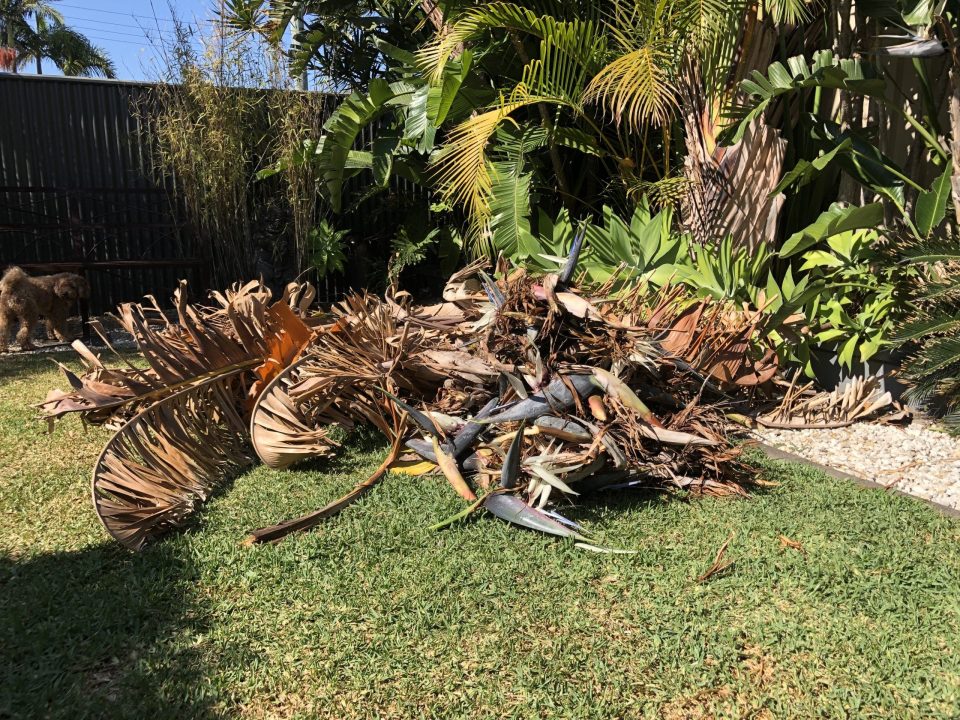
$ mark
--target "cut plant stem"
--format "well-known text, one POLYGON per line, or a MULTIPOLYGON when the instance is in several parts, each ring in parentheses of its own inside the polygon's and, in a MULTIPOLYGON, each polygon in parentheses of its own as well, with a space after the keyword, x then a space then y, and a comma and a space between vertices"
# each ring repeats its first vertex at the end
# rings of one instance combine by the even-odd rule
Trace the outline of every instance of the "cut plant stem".
POLYGON ((429 527, 428 530, 435 531, 445 528, 467 517, 478 509, 489 496, 498 492, 504 492, 499 487, 486 493, 480 497, 468 507, 452 516, 436 524, 429 527))
POLYGON ((387 475, 389 467, 400 455, 403 432, 406 423, 404 419, 395 436, 395 439, 385 460, 367 479, 357 485, 347 494, 327 505, 306 515, 252 531, 243 542, 244 546, 267 542, 278 542, 291 533, 307 530, 317 525, 323 520, 333 516, 358 499, 387 475))

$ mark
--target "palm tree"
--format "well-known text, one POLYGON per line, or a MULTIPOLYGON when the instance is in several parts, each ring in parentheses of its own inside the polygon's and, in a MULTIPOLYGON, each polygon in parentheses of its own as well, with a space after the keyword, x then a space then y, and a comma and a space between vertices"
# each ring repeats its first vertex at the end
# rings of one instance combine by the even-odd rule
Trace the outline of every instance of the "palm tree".
POLYGON ((53 5, 45 0, 0 0, 0 38, 5 38, 7 47, 15 51, 11 69, 16 72, 30 61, 35 61, 38 74, 42 74, 42 59, 48 58, 67 76, 101 76, 111 78, 115 76, 115 68, 106 53, 95 45, 85 36, 67 26, 62 16, 53 5))

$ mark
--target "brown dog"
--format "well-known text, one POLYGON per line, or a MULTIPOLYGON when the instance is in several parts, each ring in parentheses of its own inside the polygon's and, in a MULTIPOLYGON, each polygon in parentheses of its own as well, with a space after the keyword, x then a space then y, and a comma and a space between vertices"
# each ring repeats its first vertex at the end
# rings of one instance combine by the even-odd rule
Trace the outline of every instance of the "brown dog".
POLYGON ((34 327, 41 317, 45 319, 48 338, 66 342, 66 322, 71 310, 75 307, 78 300, 89 298, 90 290, 87 280, 80 275, 69 273, 30 277, 20 267, 9 267, 0 280, 0 352, 6 352, 14 324, 19 321, 20 326, 16 338, 22 349, 33 349, 32 339, 34 327))

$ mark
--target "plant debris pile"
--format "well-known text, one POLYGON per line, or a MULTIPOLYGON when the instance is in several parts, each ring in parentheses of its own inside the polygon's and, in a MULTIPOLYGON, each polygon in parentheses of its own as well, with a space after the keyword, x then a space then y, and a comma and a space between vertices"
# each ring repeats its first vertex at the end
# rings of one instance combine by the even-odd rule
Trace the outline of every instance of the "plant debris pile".
POLYGON ((350 296, 324 313, 310 313, 311 289, 292 285, 277 302, 256 282, 213 296, 215 307, 189 306, 182 286, 175 296, 176 320, 167 319, 154 304, 121 306, 119 319, 134 337, 147 368, 108 369, 89 348, 75 344, 89 371, 81 378, 65 370, 73 389, 52 392, 40 407, 48 419, 78 411, 86 420, 118 427, 94 468, 94 502, 107 531, 133 550, 179 524, 224 480, 258 458, 272 467, 287 467, 299 460, 339 452, 331 427, 375 426, 392 442, 383 466, 345 497, 307 516, 253 532, 252 541, 274 540, 333 515, 393 470, 416 474, 439 471, 470 505, 459 517, 481 506, 502 519, 545 532, 587 540, 559 511, 578 497, 595 491, 628 488, 677 488, 709 494, 743 494, 752 474, 727 439, 726 411, 734 399, 768 382, 777 372, 776 356, 764 342, 763 314, 723 303, 692 300, 673 289, 653 295, 639 287, 617 288, 614 279, 588 294, 571 281, 577 247, 561 273, 537 277, 500 265, 493 279, 479 262, 452 276, 438 305, 416 305, 406 292, 350 296))

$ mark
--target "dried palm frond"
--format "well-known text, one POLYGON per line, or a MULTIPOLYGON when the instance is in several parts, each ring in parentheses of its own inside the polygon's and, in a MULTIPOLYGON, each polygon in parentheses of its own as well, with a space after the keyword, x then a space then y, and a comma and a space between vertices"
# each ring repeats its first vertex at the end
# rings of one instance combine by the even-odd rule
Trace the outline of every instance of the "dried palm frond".
POLYGON ((284 468, 304 458, 325 456, 331 454, 339 445, 329 437, 327 423, 312 413, 310 405, 294 402, 286 392, 300 366, 306 363, 310 358, 303 358, 280 373, 267 385, 254 406, 251 416, 250 434, 253 447, 258 457, 270 468, 284 468))
POLYGON ((183 389, 145 408, 124 425, 109 441, 98 459, 93 472, 93 500, 98 515, 107 531, 127 548, 137 551, 150 539, 182 524, 200 502, 205 501, 224 481, 253 461, 248 445, 245 419, 238 410, 247 392, 242 368, 183 389))
POLYGON ((296 357, 315 332, 291 308, 292 304, 301 312, 310 298, 309 288, 288 288, 282 301, 270 304, 270 292, 256 281, 211 296, 217 306, 211 308, 189 305, 183 281, 173 297, 175 320, 169 319, 152 297, 142 304, 125 304, 119 307, 118 322, 131 334, 147 367, 109 368, 81 342, 74 345, 89 370, 82 378, 63 368, 73 388, 72 392, 52 391, 40 406, 49 421, 66 413, 79 412, 86 421, 120 427, 102 453, 94 472, 93 496, 96 509, 107 530, 128 548, 138 549, 151 538, 179 524, 223 482, 252 461, 247 432, 247 411, 259 391, 296 357))
POLYGON ((463 385, 483 384, 495 376, 495 372, 479 359, 461 350, 432 348, 452 347, 455 335, 425 326, 419 312, 397 314, 394 306, 368 295, 351 295, 332 309, 337 321, 319 333, 303 358, 289 367, 268 386, 252 412, 251 431, 255 448, 262 461, 272 467, 285 467, 303 458, 329 454, 336 446, 327 436, 324 427, 335 424, 350 429, 358 422, 370 423, 389 435, 389 425, 384 419, 387 406, 381 389, 402 393, 410 397, 434 397, 445 381, 463 385))
POLYGON ((843 427, 874 416, 881 411, 892 407, 894 403, 891 393, 882 389, 879 378, 875 376, 867 377, 858 376, 850 379, 832 391, 815 393, 811 382, 801 386, 791 383, 779 406, 771 412, 757 417, 756 422, 764 427, 789 429, 812 428, 834 428, 843 427))
POLYGON ((338 501, 305 516, 251 533, 251 541, 271 541, 332 516, 382 479, 396 459, 402 467, 441 472, 459 495, 474 504, 460 518, 481 507, 508 521, 573 538, 586 549, 599 549, 571 524, 553 509, 588 493, 619 488, 675 489, 720 495, 742 495, 751 473, 726 435, 728 406, 775 374, 778 366, 764 339, 765 314, 718 301, 692 301, 677 287, 651 297, 642 288, 618 289, 612 282, 591 292, 572 283, 576 248, 561 274, 536 277, 500 266, 495 280, 478 264, 453 277, 443 304, 418 307, 405 292, 393 292, 383 300, 368 294, 352 294, 320 316, 308 317, 294 291, 272 306, 253 283, 215 298, 218 310, 191 309, 178 294, 178 322, 155 325, 158 307, 128 306, 121 315, 136 333, 150 369, 108 370, 84 348, 78 349, 94 371, 80 382, 74 399, 87 413, 112 412, 118 403, 142 407, 155 391, 166 394, 135 415, 113 438, 96 465, 94 489, 96 507, 110 533, 134 550, 182 520, 217 487, 249 461, 248 436, 259 459, 273 467, 288 467, 302 458, 331 455, 338 449, 330 427, 375 426, 393 443, 389 456, 379 470, 338 501))
POLYGON ((270 292, 257 281, 211 296, 219 307, 207 308, 187 303, 186 284, 183 280, 172 298, 176 321, 171 321, 151 296, 142 304, 127 303, 120 306, 117 320, 132 337, 148 368, 140 369, 128 363, 126 368, 107 368, 98 356, 78 341, 73 344, 89 371, 82 378, 61 366, 73 389, 69 393, 53 389, 39 406, 44 417, 51 421, 67 413, 80 412, 86 421, 100 423, 111 421, 117 413, 131 414, 141 407, 186 387, 216 376, 265 366, 260 373, 261 381, 267 381, 279 366, 285 366, 310 338, 312 332, 283 301, 270 305, 270 292))

